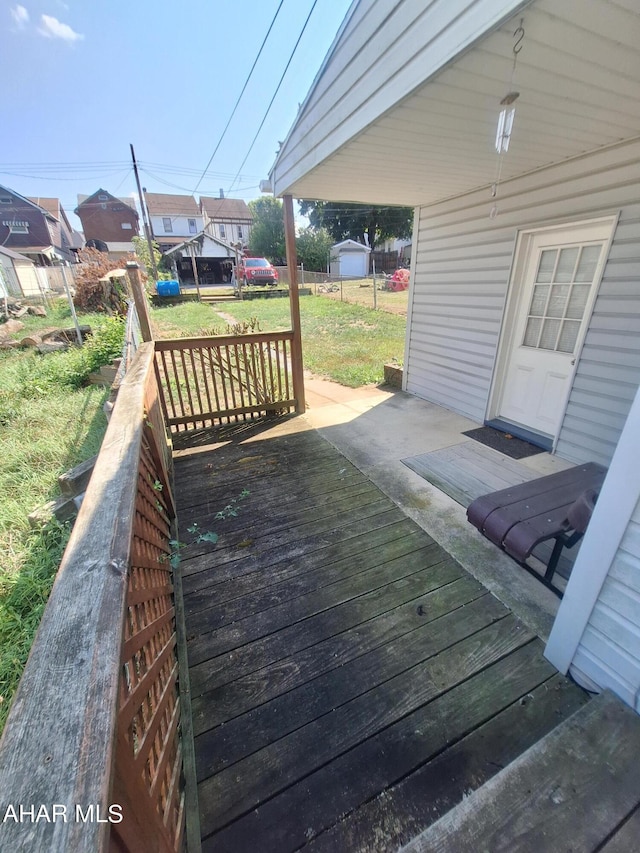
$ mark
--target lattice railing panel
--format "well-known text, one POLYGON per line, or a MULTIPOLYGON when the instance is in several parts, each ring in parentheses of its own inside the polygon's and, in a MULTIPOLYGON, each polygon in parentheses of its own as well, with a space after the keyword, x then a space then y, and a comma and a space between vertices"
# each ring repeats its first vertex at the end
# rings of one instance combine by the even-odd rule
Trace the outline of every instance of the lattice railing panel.
POLYGON ((283 332, 233 337, 156 341, 156 362, 167 422, 173 431, 199 427, 241 419, 268 412, 291 411, 295 406, 291 369, 291 348, 292 332, 283 332))
MULTIPOLYGON (((171 563, 171 507, 168 484, 163 482, 152 452, 153 428, 150 422, 145 430, 139 464, 138 483, 128 582, 127 608, 124 627, 118 723, 118 777, 136 798, 135 806, 137 822, 145 832, 145 816, 152 816, 155 824, 153 844, 160 850, 179 850, 182 843, 184 830, 184 796, 182 782, 182 752, 179 739, 180 711, 175 616, 171 563)), ((140 839, 124 839, 128 849, 140 839)))

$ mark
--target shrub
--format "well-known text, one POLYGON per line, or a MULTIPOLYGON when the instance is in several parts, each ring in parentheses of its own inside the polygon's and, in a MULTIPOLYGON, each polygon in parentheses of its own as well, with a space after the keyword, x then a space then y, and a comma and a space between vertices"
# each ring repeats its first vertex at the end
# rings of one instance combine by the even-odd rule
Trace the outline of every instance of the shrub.
POLYGON ((85 384, 90 373, 121 355, 125 328, 124 322, 121 317, 113 316, 104 318, 87 339, 82 348, 74 346, 66 351, 42 355, 33 351, 24 354, 19 358, 13 357, 10 364, 7 359, 6 371, 3 375, 3 386, 0 390, 0 423, 6 425, 18 415, 22 401, 44 397, 52 391, 61 388, 76 389, 85 384))

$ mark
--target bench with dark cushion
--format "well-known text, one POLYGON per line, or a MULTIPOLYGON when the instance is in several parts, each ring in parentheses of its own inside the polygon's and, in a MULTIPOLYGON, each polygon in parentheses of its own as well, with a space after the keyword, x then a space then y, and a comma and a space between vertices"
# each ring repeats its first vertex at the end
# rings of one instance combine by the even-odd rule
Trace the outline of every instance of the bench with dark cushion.
POLYGON ((607 470, 596 463, 588 463, 479 497, 468 506, 467 519, 486 537, 528 569, 526 562, 537 545, 548 540, 556 540, 544 578, 545 582, 558 592, 551 582, 563 548, 574 546, 584 533, 607 470))

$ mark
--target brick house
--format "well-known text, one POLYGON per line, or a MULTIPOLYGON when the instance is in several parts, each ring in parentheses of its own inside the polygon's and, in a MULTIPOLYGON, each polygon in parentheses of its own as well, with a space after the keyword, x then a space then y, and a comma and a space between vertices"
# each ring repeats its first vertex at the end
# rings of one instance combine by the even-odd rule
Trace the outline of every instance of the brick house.
POLYGON ((98 247, 100 243, 105 243, 110 254, 120 254, 134 251, 132 238, 139 235, 139 217, 132 198, 118 198, 101 188, 91 195, 78 195, 78 205, 74 212, 81 220, 86 242, 98 247))

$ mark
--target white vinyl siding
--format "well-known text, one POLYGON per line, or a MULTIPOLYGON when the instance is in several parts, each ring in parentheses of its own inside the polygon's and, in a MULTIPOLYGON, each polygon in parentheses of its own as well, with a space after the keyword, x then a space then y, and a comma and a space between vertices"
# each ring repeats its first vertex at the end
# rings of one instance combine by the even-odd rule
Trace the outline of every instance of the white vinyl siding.
POLYGON ((578 678, 585 675, 601 688, 610 688, 640 713, 640 505, 637 505, 600 592, 575 654, 571 669, 578 678))
POLYGON ((640 379, 640 141, 634 140, 506 182, 500 187, 497 199, 498 215, 492 220, 489 215, 493 202, 487 189, 419 209, 418 233, 414 237, 416 255, 412 306, 405 363, 408 391, 480 422, 485 419, 518 231, 561 222, 573 222, 621 211, 558 441, 557 454, 575 463, 590 460, 608 464, 640 379))
POLYGON ((168 216, 154 215, 150 216, 152 230, 156 238, 162 242, 163 235, 169 235, 172 237, 183 237, 187 238, 202 230, 204 226, 203 216, 191 217, 179 214, 172 214, 168 216), (195 221, 196 232, 192 230, 195 221))

